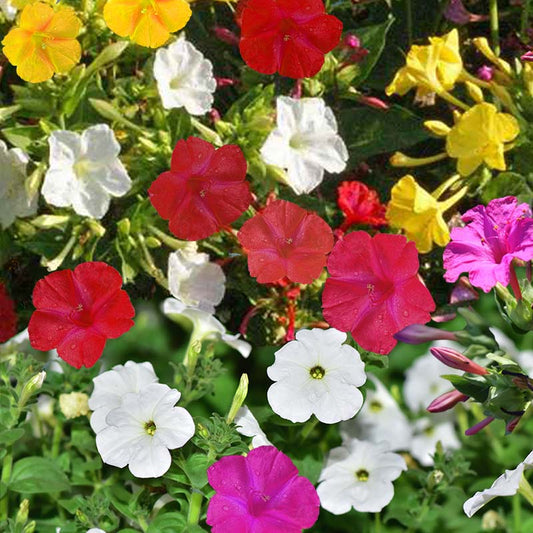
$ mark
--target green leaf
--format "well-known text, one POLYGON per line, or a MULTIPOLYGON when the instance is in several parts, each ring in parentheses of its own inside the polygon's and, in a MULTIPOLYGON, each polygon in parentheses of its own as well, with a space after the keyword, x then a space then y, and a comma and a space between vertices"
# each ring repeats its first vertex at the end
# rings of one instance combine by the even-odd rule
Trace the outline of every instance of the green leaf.
POLYGON ((102 51, 86 69, 83 75, 84 78, 88 78, 97 71, 104 67, 109 65, 118 59, 129 45, 129 41, 120 41, 111 44, 104 48, 102 51))
POLYGON ((210 464, 210 462, 207 455, 197 453, 187 458, 186 462, 182 466, 183 469, 190 481, 193 488, 202 489, 207 483, 207 469, 210 464))
POLYGON ((3 122, 9 118, 17 112, 21 107, 20 105, 14 105, 12 106, 11 106, 0 108, 0 123, 3 122))
POLYGON ((4 483, 0 481, 0 499, 2 499, 7 492, 7 485, 4 483))
POLYGON ((122 113, 111 104, 105 100, 90 98, 89 101, 92 106, 100 115, 109 120, 122 124, 139 133, 143 133, 145 130, 130 121, 124 117, 122 113))
POLYGON ((14 126, 16 127, 6 128, 2 130, 3 136, 13 145, 25 151, 33 144, 33 142, 41 137, 42 132, 39 126, 14 126))
POLYGON ((486 382, 478 380, 477 378, 470 378, 465 376, 453 375, 443 375, 441 377, 451 382, 456 389, 460 392, 473 398, 478 402, 483 403, 487 399, 489 391, 489 387, 486 382))
POLYGON ((150 524, 146 532, 147 533, 176 533, 183 530, 182 528, 186 527, 186 518, 182 513, 172 512, 167 513, 158 514, 154 520, 150 524))
POLYGON ((531 203, 533 199, 533 191, 527 179, 520 174, 513 172, 502 172, 490 180, 485 187, 482 194, 482 199, 485 204, 496 198, 500 198, 509 195, 516 196, 520 202, 524 202, 531 203))
POLYGON ((8 446, 12 444, 21 438, 25 433, 24 429, 20 428, 16 428, 7 430, 0 432, 0 445, 8 446))
POLYGON ((9 485, 10 490, 16 492, 29 494, 42 493, 52 493, 70 489, 70 485, 66 476, 53 460, 41 457, 27 457, 17 461, 14 465, 9 485))

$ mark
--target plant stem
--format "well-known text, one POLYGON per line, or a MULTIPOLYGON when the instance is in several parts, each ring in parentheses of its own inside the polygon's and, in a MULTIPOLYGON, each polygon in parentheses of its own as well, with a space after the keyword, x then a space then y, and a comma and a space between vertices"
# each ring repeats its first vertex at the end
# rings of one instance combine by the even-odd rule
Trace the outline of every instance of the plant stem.
POLYGON ((200 492, 194 491, 191 496, 190 501, 188 515, 187 520, 187 524, 194 525, 198 524, 200 517, 202 505, 203 496, 200 492))
MULTIPOLYGON (((12 450, 13 449, 9 448, 3 460, 2 467, 2 472, 0 480, 7 485, 10 479, 11 475, 13 461, 12 450)), ((9 491, 7 491, 3 498, 0 501, 0 522, 8 518, 8 503, 9 491)))
POLYGON ((521 533, 521 499, 519 494, 515 494, 512 499, 513 517, 513 533, 521 533))
POLYGON ((522 40, 527 43, 528 38, 526 34, 527 29, 529 20, 530 4, 530 0, 524 0, 522 7, 521 20, 521 29, 520 31, 522 40))
POLYGON ((520 287, 514 266, 511 264, 509 268, 510 268, 510 284, 516 299, 518 301, 522 300, 522 295, 520 287))
POLYGON ((499 20, 498 5, 497 0, 489 0, 490 18, 490 25, 491 35, 492 47, 496 55, 500 55, 499 32, 499 20))
POLYGON ((408 43, 410 47, 412 45, 413 37, 413 22, 412 5, 411 0, 405 0, 405 8, 407 28, 408 43))
POLYGON ((303 426, 301 434, 302 441, 306 439, 315 428, 318 424, 318 420, 315 416, 314 418, 310 420, 303 426))
POLYGON ((53 431, 52 441, 51 456, 52 458, 56 458, 59 454, 59 449, 63 432, 63 421, 57 418, 56 424, 53 431))

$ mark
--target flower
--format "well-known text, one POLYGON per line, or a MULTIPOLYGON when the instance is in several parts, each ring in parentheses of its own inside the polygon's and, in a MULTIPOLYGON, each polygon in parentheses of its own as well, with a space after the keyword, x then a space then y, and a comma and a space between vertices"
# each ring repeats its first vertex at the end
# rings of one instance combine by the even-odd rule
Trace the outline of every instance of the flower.
POLYGON ((181 396, 180 392, 161 383, 151 383, 137 393, 128 393, 123 396, 120 406, 110 411, 106 418, 107 427, 96 435, 96 445, 104 463, 121 468, 128 466, 131 473, 136 477, 142 478, 159 477, 166 473, 172 464, 170 450, 182 447, 195 433, 194 421, 188 411, 175 405, 181 396))
POLYGON ((326 263, 326 257, 333 246, 333 235, 331 229, 326 222, 313 212, 309 212, 295 204, 284 200, 276 200, 269 204, 252 218, 245 222, 238 234, 239 241, 248 255, 248 266, 251 276, 256 277, 259 283, 273 283, 285 277, 296 283, 310 283, 319 276, 326 263))
POLYGON ((180 323, 183 317, 188 322, 193 324, 193 330, 190 342, 191 344, 197 341, 210 340, 215 340, 224 342, 239 352, 243 357, 247 358, 251 351, 251 345, 245 341, 241 340, 239 334, 232 335, 227 333, 226 328, 211 314, 196 308, 188 307, 183 303, 174 298, 167 298, 163 303, 163 312, 173 320, 180 323))
POLYGON ((198 253, 196 244, 192 243, 194 247, 188 247, 174 252, 169 256, 168 271, 169 290, 173 296, 189 307, 195 307, 212 314, 215 310, 215 306, 221 302, 224 296, 226 279, 222 268, 217 264, 209 261, 209 256, 204 253, 198 253))
POLYGON ((393 335, 408 325, 428 322, 431 318, 429 313, 435 309, 435 304, 428 290, 418 278, 419 261, 415 245, 399 235, 385 234, 377 234, 372 238, 367 232, 357 231, 349 234, 337 242, 328 260, 329 277, 326 281, 322 299, 324 319, 333 327, 342 331, 350 331, 355 340, 363 349, 387 355, 397 343, 393 335))
POLYGON ((363 183, 359 181, 343 181, 337 188, 338 197, 337 202, 339 209, 343 212, 345 219, 341 227, 342 229, 346 229, 352 225, 368 225, 377 226, 386 225, 385 212, 386 208, 380 201, 377 191, 367 186, 363 183))
POLYGON ((407 239, 414 241, 419 253, 427 253, 431 251, 434 243, 443 248, 450 240, 448 227, 443 217, 444 213, 463 197, 468 187, 464 187, 450 198, 444 201, 438 201, 439 196, 457 179, 450 180, 431 194, 421 187, 411 175, 406 175, 395 184, 391 191, 391 199, 388 205, 386 217, 391 227, 404 229, 407 239))
POLYGON ((4 15, 6 19, 10 21, 14 20, 15 17, 17 12, 17 8, 16 6, 12 4, 10 0, 0 0, 0 10, 4 15))
POLYGON ((327 106, 322 98, 310 98, 296 99, 279 95, 276 101, 277 111, 277 126, 270 134, 261 149, 261 156, 267 164, 278 166, 287 170, 287 183, 296 194, 309 193, 322 182, 325 170, 334 173, 342 172, 345 168, 348 157, 348 152, 343 140, 338 134, 337 122, 331 109, 327 106))
POLYGON ((315 489, 308 479, 298 475, 298 471, 290 458, 272 446, 261 446, 250 451, 246 457, 235 455, 223 457, 207 469, 208 482, 215 491, 215 495, 210 499, 207 514, 207 524, 212 526, 212 533, 223 533, 231 531, 245 531, 249 533, 274 532, 298 533, 312 526, 318 518, 320 503, 315 489))
POLYGON ((522 485, 527 486, 524 477, 524 471, 529 470, 533 467, 533 451, 514 469, 506 471, 494 481, 490 488, 477 492, 469 499, 465 502, 463 508, 466 515, 470 518, 482 507, 495 498, 499 496, 510 496, 515 494, 521 490, 522 485))
POLYGON ((318 73, 324 64, 324 55, 339 44, 343 26, 341 21, 334 16, 326 14, 322 0, 309 0, 303 5, 300 0, 248 0, 244 5, 241 14, 242 19, 241 32, 240 51, 243 59, 249 67, 263 74, 272 74, 276 72, 291 78, 302 78, 311 77, 318 73))
POLYGON ((164 44, 169 38, 171 33, 178 31, 185 26, 191 16, 192 12, 186 0, 108 0, 104 7, 103 13, 105 22, 110 29, 121 37, 130 37, 132 41, 142 46, 156 48, 164 44))
POLYGON ((128 361, 123 365, 115 365, 112 369, 101 374, 93 378, 94 388, 92 393, 88 401, 88 406, 93 412, 90 419, 90 424, 94 432, 98 433, 107 427, 106 418, 110 411, 121 406, 122 398, 129 393, 138 393, 149 385, 158 381, 158 379, 150 362, 137 363, 132 361, 128 361))
POLYGON ((50 79, 54 73, 64 73, 69 71, 73 66, 79 62, 81 55, 81 47, 76 38, 81 27, 81 22, 75 14, 73 8, 60 5, 55 8, 42 2, 25 5, 18 26, 11 29, 1 42, 4 46, 3 52, 11 64, 17 67, 17 74, 23 79, 32 83, 37 83, 50 79))
POLYGON ((341 424, 341 434, 344 444, 354 438, 375 443, 387 442, 390 451, 405 450, 409 449, 411 438, 411 429, 409 421, 387 389, 375 376, 368 375, 369 380, 374 384, 375 389, 367 389, 364 404, 355 418, 341 424))
POLYGON ((162 173, 151 185, 148 191, 151 202, 161 217, 169 221, 169 230, 180 239, 197 240, 208 237, 239 218, 251 203, 252 198, 246 178, 247 164, 241 149, 235 145, 225 145, 216 150, 210 143, 195 137, 178 141, 173 152, 170 171, 162 173))
POLYGON ((410 447, 410 453, 424 466, 432 466, 434 463, 432 455, 434 454, 437 443, 440 442, 445 450, 460 449, 460 442, 458 439, 452 422, 446 420, 437 423, 438 417, 443 415, 433 415, 432 418, 427 417, 419 419, 414 423, 413 432, 413 436, 410 447))
POLYGON ((487 369, 478 364, 474 361, 470 359, 460 352, 452 348, 446 347, 432 347, 429 352, 442 363, 449 367, 465 372, 478 375, 485 375, 489 373, 487 369))
POLYGON ((60 394, 59 399, 60 410, 67 419, 73 419, 81 416, 85 416, 89 414, 88 397, 85 393, 79 392, 73 392, 66 394, 60 394))
POLYGON ((272 445, 260 427, 258 422, 251 411, 247 406, 243 406, 239 410, 234 420, 237 432, 245 436, 252 437, 251 448, 257 448, 261 446, 272 446, 272 445))
POLYGON ((330 424, 353 418, 363 404, 363 397, 358 388, 367 381, 363 363, 358 352, 353 347, 343 344, 346 340, 347 335, 334 329, 323 330, 317 328, 310 330, 301 330, 296 333, 296 340, 289 342, 275 353, 275 363, 267 369, 268 377, 276 382, 267 390, 268 403, 276 414, 293 422, 305 422, 314 414, 319 421, 330 424))
POLYGON ((378 512, 382 509, 393 499, 394 491, 392 481, 399 477, 402 471, 407 469, 405 461, 400 455, 390 452, 388 444, 383 442, 376 444, 355 439, 351 439, 340 447, 334 448, 330 451, 325 466, 320 474, 319 485, 317 489, 322 507, 333 514, 338 515, 349 512, 352 507, 359 512, 378 512))
POLYGON ((17 332, 17 317, 13 300, 10 297, 4 284, 0 281, 0 343, 6 342, 14 337, 17 332))
POLYGON ((77 368, 83 366, 92 367, 101 356, 107 338, 117 338, 129 330, 134 324, 132 320, 135 311, 126 292, 121 290, 122 278, 115 269, 103 262, 86 262, 79 265, 73 270, 65 270, 53 272, 37 282, 33 291, 33 303, 36 309, 31 317, 28 328, 31 345, 37 350, 46 351, 56 348, 59 356, 69 364, 77 368))
POLYGON ((441 340, 447 340, 456 341, 457 337, 455 332, 423 325, 416 324, 408 326, 396 334, 395 337, 398 341, 410 344, 420 344, 432 341, 441 340))
POLYGON ((479 205, 468 211, 461 217, 466 226, 454 228, 451 233, 451 240, 443 253, 444 277, 447 282, 455 282, 463 272, 468 272, 470 283, 486 292, 490 291, 498 282, 506 286, 510 283, 512 259, 516 258, 526 261, 533 259, 533 221, 530 207, 526 203, 518 204, 516 197, 510 196, 492 200, 487 206, 479 205))
POLYGON ((204 58, 203 54, 188 41, 182 38, 172 43, 166 48, 159 49, 156 54, 153 70, 164 109, 185 108, 188 113, 194 115, 202 115, 208 112, 211 108, 214 100, 213 95, 216 89, 216 83, 213 73, 213 65, 209 60, 204 58))
POLYGON ((53 131, 48 140, 50 148, 50 163, 44 179, 42 193, 48 203, 60 207, 70 206, 80 215, 101 219, 109 208, 110 196, 121 197, 131 189, 131 181, 124 166, 118 158, 120 147, 111 129, 105 123, 89 127, 81 134, 63 130, 53 131))
POLYGON ((37 195, 29 197, 25 188, 25 181, 27 173, 28 156, 21 150, 17 148, 8 149, 7 145, 0 139, 0 167, 2 171, 0 179, 0 201, 2 205, 0 212, 0 226, 5 229, 11 225, 17 217, 23 217, 33 215, 37 210, 37 195))
POLYGON ((463 65, 459 50, 459 37, 458 30, 454 29, 442 37, 429 37, 430 44, 423 46, 414 45, 410 48, 406 60, 406 65, 397 72, 392 82, 386 89, 386 94, 390 96, 395 93, 403 95, 413 88, 417 88, 417 99, 423 98, 433 92, 440 93, 451 90, 454 86, 462 71, 463 65))
POLYGON ((471 174, 483 163, 494 169, 501 170, 507 170, 503 152, 511 147, 507 145, 518 136, 520 129, 517 121, 511 114, 499 112, 492 103, 483 102, 477 104, 461 115, 446 137, 446 150, 449 156, 457 159, 457 170, 463 177, 471 174))

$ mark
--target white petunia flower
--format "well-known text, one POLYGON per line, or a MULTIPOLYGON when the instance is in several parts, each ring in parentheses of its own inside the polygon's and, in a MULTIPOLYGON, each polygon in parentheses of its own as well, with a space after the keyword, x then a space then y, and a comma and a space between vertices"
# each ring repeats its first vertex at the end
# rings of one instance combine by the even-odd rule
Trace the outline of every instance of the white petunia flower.
POLYGON ((354 417, 363 404, 363 394, 357 389, 367 381, 364 366, 357 349, 345 344, 347 334, 332 328, 325 330, 316 328, 311 330, 304 329, 297 332, 295 340, 288 343, 275 353, 275 363, 266 370, 268 375, 275 383, 267 390, 268 403, 276 414, 293 422, 304 422, 314 414, 321 422, 331 424, 354 417))
POLYGON ((0 9, 4 14, 7 20, 12 21, 15 17, 17 12, 17 8, 9 1, 11 0, 0 0, 0 9))
POLYGON ((182 38, 172 43, 166 48, 161 48, 157 51, 154 63, 154 74, 164 109, 180 108, 184 107, 190 115, 202 115, 210 111, 214 99, 213 95, 217 85, 213 73, 213 65, 207 58, 189 42, 182 38))
POLYGON ((533 376, 533 350, 519 350, 511 339, 505 335, 502 331, 497 328, 490 328, 490 330, 493 334, 500 348, 505 351, 509 355, 511 359, 515 360, 520 366, 529 376, 533 376))
POLYGON ((111 196, 118 197, 125 195, 131 189, 131 181, 125 168, 119 159, 120 146, 115 137, 113 130, 106 124, 98 124, 87 129, 81 134, 64 130, 53 131, 49 138, 50 154, 49 168, 44 178, 42 193, 49 204, 60 207, 71 206, 77 214, 98 219, 102 218, 108 210, 111 196))
POLYGON ((524 471, 533 468, 533 452, 531 452, 524 461, 519 464, 514 470, 506 470, 505 473, 496 479, 490 488, 477 492, 469 499, 465 502, 463 507, 465 514, 469 517, 473 516, 478 510, 493 499, 499 496, 510 496, 516 494, 521 487, 524 471))
POLYGON ((252 437, 251 447, 256 448, 262 446, 272 446, 272 443, 267 438, 265 434, 260 427, 258 422, 251 411, 247 406, 243 406, 239 410, 234 420, 237 432, 248 437, 252 437))
POLYGON ((435 452, 436 445, 440 441, 445 450, 457 449, 460 448, 460 442, 457 437, 453 423, 448 420, 437 422, 438 415, 418 419, 413 426, 414 433, 410 447, 410 453, 424 466, 432 466, 434 463, 432 456, 435 452))
POLYGON ((343 442, 355 438, 376 443, 386 441, 391 451, 404 450, 409 449, 412 434, 409 421, 387 389, 376 377, 369 375, 369 379, 375 384, 375 390, 367 389, 365 401, 358 415, 352 420, 341 424, 341 434, 343 442))
POLYGON ((141 478, 160 477, 170 468, 171 462, 170 450, 182 447, 194 435, 195 429, 194 421, 188 411, 175 405, 181 396, 180 392, 161 383, 153 383, 143 388, 139 393, 129 393, 123 396, 121 406, 109 412, 106 418, 107 427, 96 435, 96 444, 103 461, 107 464, 121 468, 127 465, 134 476, 141 478))
POLYGON ((139 363, 129 361, 122 365, 116 365, 112 369, 97 376, 93 379, 94 389, 89 399, 88 405, 93 412, 90 420, 90 424, 95 433, 98 433, 107 427, 106 418, 110 411, 121 406, 123 397, 129 393, 137 393, 141 391, 149 385, 158 381, 158 380, 151 363, 147 362, 139 363))
POLYGON ((289 97, 279 96, 277 100, 277 127, 271 133, 261 149, 261 154, 265 163, 277 166, 287 170, 287 184, 293 189, 296 194, 309 193, 322 182, 325 170, 331 173, 338 173, 344 171, 349 156, 345 143, 338 134, 337 122, 331 109, 327 106, 322 98, 312 98, 294 99, 289 97))
POLYGON ((401 455, 389 451, 388 443, 373 443, 352 439, 340 447, 332 449, 329 453, 326 464, 320 475, 317 491, 323 508, 332 513, 338 515, 349 512, 352 507, 358 512, 378 512, 391 502, 394 495, 394 489, 392 481, 398 478, 403 470, 407 469, 405 461, 401 455))
POLYGON ((106 533, 105 531, 99 528, 92 528, 86 531, 88 532, 85 533, 106 533))
POLYGON ((9 149, 5 143, 0 140, 0 204, 2 207, 0 210, 0 227, 5 228, 9 227, 17 217, 24 217, 32 215, 37 211, 37 194, 30 198, 25 188, 25 182, 27 175, 27 165, 29 161, 28 157, 23 151, 18 148, 9 149))
POLYGON ((193 325, 193 331, 191 337, 191 342, 207 340, 219 340, 227 344, 239 352, 243 357, 247 358, 250 354, 251 350, 251 346, 248 342, 241 340, 239 334, 232 335, 227 332, 225 327, 211 314, 196 308, 190 307, 174 298, 167 298, 163 303, 162 310, 171 319, 181 323, 181 318, 184 318, 193 325))
POLYGON ((173 296, 188 306, 197 308, 211 314, 215 312, 215 306, 221 302, 224 296, 226 279, 222 268, 217 264, 209 261, 209 256, 205 253, 198 253, 195 242, 193 246, 174 252, 169 256, 168 271, 169 290, 173 296))

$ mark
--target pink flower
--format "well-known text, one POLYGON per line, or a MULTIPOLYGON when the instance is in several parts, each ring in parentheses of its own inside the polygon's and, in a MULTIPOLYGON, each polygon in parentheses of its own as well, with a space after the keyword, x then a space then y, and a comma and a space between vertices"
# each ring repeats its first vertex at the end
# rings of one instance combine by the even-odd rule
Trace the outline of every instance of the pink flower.
POLYGON ((518 204, 516 197, 510 196, 493 200, 486 206, 479 205, 468 211, 461 217, 467 226, 454 228, 451 233, 451 241, 446 247, 443 257, 446 281, 455 282, 462 272, 468 272, 470 281, 473 286, 481 288, 484 292, 488 292, 499 282, 506 286, 511 282, 511 262, 515 258, 527 261, 533 259, 533 221, 528 203, 518 204))
POLYGON ((398 342, 393 336, 410 324, 424 324, 430 320, 430 312, 435 310, 435 304, 428 290, 417 276, 419 264, 416 247, 403 236, 388 234, 378 234, 373 237, 363 231, 357 231, 347 235, 337 242, 330 255, 327 265, 329 276, 326 282, 322 300, 324 318, 333 327, 342 331, 350 331, 356 342, 364 349, 387 355, 398 342))
POLYGON ((217 492, 210 500, 207 512, 207 522, 212 528, 212 533, 300 533, 303 529, 310 528, 318 518, 320 502, 316 490, 308 479, 298 475, 298 470, 287 456, 272 446, 261 446, 250 451, 246 457, 236 455, 224 457, 211 466, 207 472, 209 483, 217 492))

